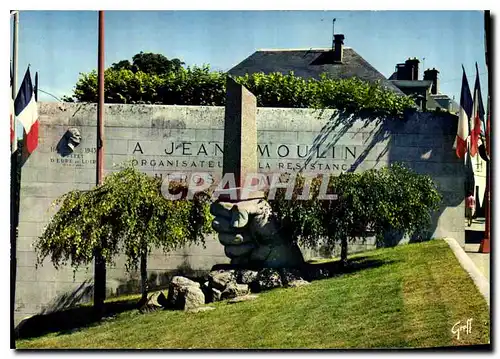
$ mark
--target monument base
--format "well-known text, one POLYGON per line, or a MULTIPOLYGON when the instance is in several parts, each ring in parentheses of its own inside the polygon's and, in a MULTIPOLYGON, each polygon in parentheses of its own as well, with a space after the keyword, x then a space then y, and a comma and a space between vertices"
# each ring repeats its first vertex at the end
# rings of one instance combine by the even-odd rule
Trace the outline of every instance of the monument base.
POLYGON ((222 202, 229 202, 233 203, 244 201, 259 199, 265 199, 265 193, 262 191, 249 191, 241 186, 236 188, 228 189, 229 193, 223 193, 218 196, 218 200, 222 202))

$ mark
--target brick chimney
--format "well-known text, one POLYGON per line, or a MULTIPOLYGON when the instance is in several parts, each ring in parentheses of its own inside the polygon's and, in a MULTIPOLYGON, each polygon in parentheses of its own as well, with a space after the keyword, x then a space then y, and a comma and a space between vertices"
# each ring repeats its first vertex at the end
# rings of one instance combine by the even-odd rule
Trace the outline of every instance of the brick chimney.
POLYGON ((342 62, 343 58, 343 50, 344 40, 345 38, 343 34, 338 34, 334 35, 334 61, 337 62, 342 62))
POLYGON ((438 75, 439 71, 434 68, 432 69, 428 69, 425 71, 424 72, 424 80, 427 80, 432 81, 431 93, 433 94, 437 94, 438 92, 438 75))
POLYGON ((402 80, 407 78, 406 71, 406 65, 403 63, 396 65, 396 79, 398 80, 402 80))
POLYGON ((410 59, 410 58, 405 61, 405 64, 407 72, 407 80, 418 80, 419 63, 420 61, 416 58, 410 59))

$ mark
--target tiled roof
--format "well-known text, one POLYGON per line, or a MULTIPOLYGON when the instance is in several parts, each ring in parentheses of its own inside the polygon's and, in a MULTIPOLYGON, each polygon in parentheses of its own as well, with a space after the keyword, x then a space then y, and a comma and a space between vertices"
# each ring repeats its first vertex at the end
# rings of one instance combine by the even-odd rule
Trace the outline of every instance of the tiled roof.
POLYGON ((351 48, 344 47, 343 52, 343 59, 342 63, 333 63, 327 58, 332 54, 331 49, 321 49, 259 50, 254 53, 228 71, 229 75, 238 76, 262 72, 266 74, 277 72, 287 74, 292 71, 298 77, 319 79, 322 73, 327 73, 329 77, 336 79, 342 79, 354 77, 367 81, 372 82, 380 80, 382 85, 391 90, 401 95, 405 94, 389 81, 378 71, 351 48))

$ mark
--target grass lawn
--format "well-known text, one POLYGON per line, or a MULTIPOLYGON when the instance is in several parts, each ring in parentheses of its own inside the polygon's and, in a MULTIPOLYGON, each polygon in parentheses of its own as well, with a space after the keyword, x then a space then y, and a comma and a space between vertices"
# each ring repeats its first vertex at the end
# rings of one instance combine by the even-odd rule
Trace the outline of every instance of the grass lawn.
POLYGON ((163 311, 141 314, 134 310, 123 312, 114 319, 70 333, 52 333, 41 337, 17 341, 17 348, 215 348, 395 348, 485 344, 489 342, 490 324, 489 307, 444 241, 436 240, 429 242, 407 245, 364 253, 353 257, 356 263, 371 262, 369 267, 328 279, 316 281, 305 287, 279 289, 263 293, 254 301, 230 304, 223 302, 212 304, 216 310, 198 313, 163 311), (471 333, 462 332, 459 339, 451 331, 454 324, 461 321, 464 326, 468 318, 472 318, 471 333))

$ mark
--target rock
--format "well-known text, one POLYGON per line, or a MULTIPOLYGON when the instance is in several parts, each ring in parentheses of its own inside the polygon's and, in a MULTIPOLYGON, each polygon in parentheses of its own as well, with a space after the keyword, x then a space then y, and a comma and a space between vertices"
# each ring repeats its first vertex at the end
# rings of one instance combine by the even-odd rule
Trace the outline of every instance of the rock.
POLYGON ((183 287, 182 292, 182 296, 181 296, 184 300, 180 302, 181 306, 183 303, 183 308, 179 308, 181 309, 188 310, 202 306, 205 304, 205 297, 203 293, 200 288, 195 287, 191 286, 192 287, 183 287))
POLYGON ((180 276, 174 276, 172 279, 171 284, 174 284, 178 286, 193 286, 200 287, 200 285, 199 283, 184 277, 180 276))
POLYGON ((230 282, 236 282, 236 279, 234 274, 235 270, 223 270, 219 271, 216 271, 210 272, 209 277, 209 282, 211 287, 223 291, 230 282))
POLYGON ((165 297, 164 293, 160 291, 161 292, 157 292, 152 295, 149 300, 150 302, 153 301, 156 305, 156 303, 160 306, 164 308, 168 307, 167 306, 168 300, 167 302, 167 297, 165 297))
POLYGON ((259 295, 247 294, 249 295, 239 296, 228 300, 228 304, 232 304, 241 302, 254 300, 259 297, 257 296, 259 295))
POLYGON ((222 300, 227 299, 229 299, 248 294, 249 290, 249 286, 246 284, 229 283, 225 290, 221 293, 221 298, 222 300))
POLYGON ((280 274, 277 270, 269 268, 265 268, 259 272, 256 281, 252 282, 251 287, 252 291, 257 292, 261 291, 276 288, 284 286, 283 285, 280 274))
POLYGON ((312 284, 311 283, 302 279, 298 279, 300 280, 294 280, 288 283, 288 287, 297 287, 304 286, 312 284))
POLYGON ((208 281, 207 281, 203 283, 200 288, 204 294, 205 298, 205 304, 211 303, 213 300, 212 292, 212 288, 210 286, 208 281))
POLYGON ((285 286, 289 284, 290 282, 299 280, 303 280, 303 278, 302 274, 299 270, 295 269, 288 269, 284 268, 279 270, 282 282, 285 286))
POLYGON ((221 291, 215 288, 211 288, 211 298, 212 302, 219 301, 221 300, 221 291))
POLYGON ((167 305, 169 308, 185 310, 201 306, 205 304, 205 296, 200 287, 200 284, 184 277, 178 276, 174 277, 169 285, 167 301, 167 305))
POLYGON ((237 271, 236 278, 237 283, 245 284, 249 284, 253 282, 257 279, 258 273, 257 271, 247 270, 249 269, 245 269, 237 271))
POLYGON ((213 307, 205 306, 203 307, 199 307, 187 310, 187 312, 192 313, 196 313, 208 311, 216 309, 213 307))
POLYGON ((166 307, 167 300, 166 299, 165 295, 160 291, 161 292, 156 292, 152 294, 145 300, 141 299, 140 303, 138 308, 140 313, 145 313, 155 311, 166 307))
POLYGON ((152 293, 146 300, 142 299, 142 297, 138 304, 139 308, 139 311, 144 312, 146 312, 165 307, 167 302, 165 295, 160 291, 152 293))

